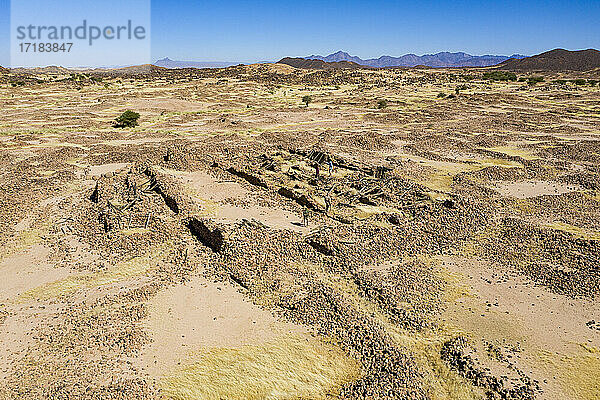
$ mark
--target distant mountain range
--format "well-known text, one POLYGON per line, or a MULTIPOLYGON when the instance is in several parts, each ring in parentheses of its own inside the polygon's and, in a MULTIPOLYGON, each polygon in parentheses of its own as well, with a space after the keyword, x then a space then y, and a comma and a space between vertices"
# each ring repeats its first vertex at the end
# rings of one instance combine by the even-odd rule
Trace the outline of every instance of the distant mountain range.
POLYGON ((240 63, 228 62, 207 62, 185 61, 175 61, 167 57, 156 61, 153 65, 166 68, 223 68, 239 64, 240 63))
MULTIPOLYGON (((503 56, 491 55, 475 56, 460 52, 456 53, 442 52, 435 54, 419 56, 412 54, 408 54, 400 57, 382 56, 376 59, 369 59, 365 60, 341 51, 325 56, 314 55, 302 58, 294 58, 286 57, 277 63, 286 64, 297 68, 312 69, 357 69, 363 67, 383 68, 388 67, 483 67, 496 66, 501 69, 528 71, 590 71, 595 69, 600 72, 600 51, 593 49, 572 51, 561 49, 555 49, 530 57, 517 54, 510 56, 503 56)), ((241 64, 237 62, 212 62, 180 61, 172 60, 168 57, 156 61, 152 66, 147 65, 124 68, 112 68, 94 69, 107 71, 124 70, 131 72, 138 69, 146 71, 153 66, 164 68, 223 68, 241 64)), ((92 70, 90 69, 66 69, 62 67, 51 66, 44 68, 18 68, 10 70, 16 73, 24 71, 57 74, 62 74, 78 70, 92 70)), ((9 70, 0 66, 0 73, 6 74, 9 70)))
POLYGON ((313 55, 308 57, 303 57, 306 59, 319 60, 327 62, 332 62, 349 61, 360 65, 379 68, 392 67, 413 67, 417 66, 440 67, 484 67, 496 65, 512 58, 519 59, 527 57, 523 55, 515 54, 511 56, 486 55, 480 56, 475 56, 462 52, 453 53, 447 52, 442 52, 435 54, 427 54, 422 56, 418 56, 414 54, 408 54, 398 57, 384 56, 374 59, 368 59, 364 60, 359 57, 351 55, 342 51, 337 52, 326 56, 313 55))
POLYGON ((533 71, 537 70, 544 71, 589 71, 600 67, 600 51, 592 49, 573 51, 562 49, 556 49, 523 59, 518 60, 514 59, 508 60, 498 66, 502 69, 506 69, 520 71, 533 71))
POLYGON ((321 60, 300 58, 296 58, 286 57, 276 63, 280 64, 284 64, 289 65, 296 68, 309 69, 359 69, 364 67, 356 63, 349 61, 336 61, 328 62, 321 60))
MULTIPOLYGON (((376 59, 368 59, 364 60, 359 57, 341 51, 326 56, 314 55, 307 57, 293 59, 286 57, 287 62, 278 61, 285 64, 291 62, 296 66, 300 68, 325 69, 330 68, 326 65, 316 64, 307 64, 300 66, 303 63, 299 60, 319 60, 328 63, 350 62, 362 66, 366 66, 378 68, 393 67, 412 67, 416 66, 439 67, 485 67, 499 64, 511 58, 521 59, 527 56, 516 54, 509 56, 503 56, 491 55, 475 56, 462 52, 453 53, 447 52, 443 52, 418 56, 414 54, 408 54, 400 57, 382 56, 376 59)), ((222 68, 240 64, 233 62, 212 62, 180 61, 172 60, 168 57, 156 61, 154 65, 166 68, 222 68)), ((341 64, 334 66, 337 68, 354 68, 354 66, 341 64)))

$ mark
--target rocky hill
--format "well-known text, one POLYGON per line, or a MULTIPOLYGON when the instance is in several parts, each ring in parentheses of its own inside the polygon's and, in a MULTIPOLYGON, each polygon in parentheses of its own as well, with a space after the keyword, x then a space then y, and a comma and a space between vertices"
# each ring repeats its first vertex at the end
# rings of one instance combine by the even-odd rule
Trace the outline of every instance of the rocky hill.
POLYGON ((11 72, 16 73, 41 74, 60 75, 70 74, 71 72, 70 70, 61 66, 45 66, 47 67, 25 68, 15 68, 11 69, 11 72))
POLYGON ((510 59, 499 65, 503 69, 527 71, 539 70, 552 71, 589 71, 600 67, 600 51, 592 49, 573 51, 562 49, 556 49, 523 59, 510 59))

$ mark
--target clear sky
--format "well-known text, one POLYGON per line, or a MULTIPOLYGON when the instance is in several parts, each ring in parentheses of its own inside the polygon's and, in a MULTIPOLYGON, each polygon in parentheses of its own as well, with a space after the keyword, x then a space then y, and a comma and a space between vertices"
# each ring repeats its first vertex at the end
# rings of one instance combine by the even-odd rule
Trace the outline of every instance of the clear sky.
MULTIPOLYGON (((285 0, 242 1, 152 0, 152 56, 154 60, 165 57, 181 60, 251 62, 265 60, 277 60, 285 56, 326 55, 339 49, 364 58, 378 57, 383 54, 397 56, 407 53, 423 54, 444 51, 464 51, 471 54, 534 54, 558 47, 572 49, 600 48, 600 0, 576 1, 501 1, 467 0, 436 1, 424 0, 400 1, 371 0, 367 1, 285 0)), ((8 65, 9 0, 0 0, 0 65, 8 65)), ((48 0, 49 7, 56 0, 48 0)))

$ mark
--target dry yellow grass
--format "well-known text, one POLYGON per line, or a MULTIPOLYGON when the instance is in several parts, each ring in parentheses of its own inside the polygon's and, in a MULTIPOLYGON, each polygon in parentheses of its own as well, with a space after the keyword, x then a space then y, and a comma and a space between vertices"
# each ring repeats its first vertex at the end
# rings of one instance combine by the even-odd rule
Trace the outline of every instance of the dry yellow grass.
POLYGON ((597 192, 592 192, 589 194, 587 194, 588 197, 596 201, 600 202, 600 191, 595 191, 597 192))
POLYGON ((165 395, 174 400, 221 399, 323 399, 338 392, 341 386, 360 377, 360 368, 358 362, 345 355, 341 349, 334 345, 311 337, 287 336, 262 345, 211 349, 195 355, 193 363, 184 367, 163 379, 162 388, 165 395))
POLYGON ((150 230, 146 228, 138 227, 134 228, 130 228, 122 229, 120 233, 124 235, 131 235, 142 234, 150 232, 150 230))
MULTIPOLYGON (((456 400, 462 400, 483 399, 483 392, 468 382, 454 371, 442 360, 440 355, 443 343, 459 335, 465 336, 469 334, 457 328, 446 324, 441 324, 438 328, 419 333, 405 332, 397 329, 392 332, 392 336, 399 344, 411 350, 414 356, 425 372, 431 398, 435 400, 449 399, 456 400)), ((440 265, 439 259, 421 255, 417 258, 423 262, 434 267, 437 276, 445 282, 444 297, 444 302, 452 302, 459 298, 473 296, 465 282, 465 277, 457 273, 453 273, 440 265)))
MULTIPOLYGON (((421 333, 412 332, 401 328, 391 322, 381 311, 377 306, 359 295, 359 291, 355 284, 341 277, 327 276, 322 276, 323 281, 343 293, 349 298, 353 299, 356 306, 365 312, 377 318, 398 345, 408 350, 414 357, 425 376, 425 383, 432 400, 470 400, 483 398, 482 393, 454 371, 441 359, 440 352, 443 343, 453 337, 464 333, 453 327, 447 326, 421 333)), ((447 270, 443 277, 448 280, 448 291, 451 297, 469 295, 463 281, 457 276, 452 276, 447 270)), ((419 256, 418 259, 424 262, 438 264, 439 260, 424 256, 419 256)), ((315 274, 319 273, 318 269, 313 269, 315 274)))
MULTIPOLYGON (((445 282, 444 295, 443 297, 444 301, 449 302, 455 301, 460 298, 467 297, 473 297, 469 287, 466 283, 466 277, 458 272, 452 272, 438 264, 438 265, 435 271, 436 276, 445 282)), ((430 261, 435 263, 435 260, 430 261)))
POLYGON ((447 193, 452 192, 452 184, 454 175, 448 172, 445 173, 436 171, 431 173, 426 179, 422 181, 417 182, 428 188, 435 191, 438 191, 447 193))
POLYGON ((600 240, 600 232, 590 231, 576 226, 561 222, 554 222, 545 226, 552 229, 564 231, 572 234, 580 238, 591 240, 600 240))
POLYGON ((468 161, 469 163, 430 160, 425 158, 412 155, 403 154, 402 157, 417 163, 420 165, 432 168, 428 175, 421 179, 417 179, 416 182, 432 190, 449 193, 452 192, 453 177, 460 173, 477 171, 487 167, 496 166, 506 168, 522 168, 522 164, 514 161, 491 158, 475 159, 457 159, 460 161, 468 161))
POLYGON ((360 219, 364 219, 372 216, 384 213, 397 213, 395 214, 401 213, 401 210, 394 208, 382 206, 376 206, 361 204, 354 207, 356 211, 355 216, 360 219))
POLYGON ((406 348, 410 349, 413 355, 425 374, 425 381, 428 387, 430 397, 434 400, 467 400, 484 399, 483 391, 473 386, 449 367, 440 357, 440 353, 444 342, 457 335, 460 332, 450 327, 444 327, 434 331, 424 333, 392 332, 392 336, 397 343, 406 348))
POLYGON ((562 355, 543 350, 540 355, 540 359, 545 367, 553 371, 559 383, 567 393, 573 396, 572 398, 584 400, 596 400, 600 399, 600 349, 595 348, 584 345, 580 345, 580 350, 578 354, 568 355, 562 355))

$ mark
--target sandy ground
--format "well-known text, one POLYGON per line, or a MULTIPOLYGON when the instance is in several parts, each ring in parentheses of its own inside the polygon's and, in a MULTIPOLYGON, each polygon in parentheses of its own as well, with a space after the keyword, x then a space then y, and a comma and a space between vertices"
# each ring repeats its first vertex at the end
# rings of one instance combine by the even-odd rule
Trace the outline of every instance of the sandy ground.
POLYGON ((235 347, 260 344, 283 335, 307 333, 302 327, 278 321, 270 312, 263 310, 249 302, 230 283, 216 284, 200 277, 162 292, 149 303, 150 315, 144 322, 145 327, 151 335, 153 341, 142 353, 139 358, 133 361, 152 376, 159 377, 172 371, 194 353, 199 351, 217 347, 235 347))
POLYGON ((579 186, 575 185, 562 184, 554 182, 534 181, 525 181, 523 182, 503 182, 494 187, 494 189, 504 196, 508 196, 520 199, 524 199, 538 196, 549 195, 558 195, 571 192, 581 191, 583 188, 579 186))

